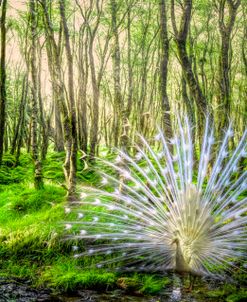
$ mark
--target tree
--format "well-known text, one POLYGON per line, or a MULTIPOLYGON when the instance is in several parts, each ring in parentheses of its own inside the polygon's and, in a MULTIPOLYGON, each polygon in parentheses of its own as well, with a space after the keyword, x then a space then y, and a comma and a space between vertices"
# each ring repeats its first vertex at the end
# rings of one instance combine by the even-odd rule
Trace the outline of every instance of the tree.
POLYGON ((84 21, 80 28, 79 32, 78 51, 78 70, 79 74, 78 79, 78 87, 77 108, 78 130, 78 135, 79 147, 86 155, 88 152, 88 111, 87 104, 88 106, 87 98, 87 94, 89 78, 88 47, 88 33, 86 29, 86 25, 84 21))
POLYGON ((122 124, 122 113, 123 109, 122 108, 123 106, 121 93, 120 74, 120 50, 119 39, 117 19, 117 8, 118 10, 117 4, 115 0, 111 0, 111 16, 113 40, 113 51, 112 55, 113 67, 114 91, 113 121, 114 137, 114 146, 118 147, 119 141, 120 131, 122 124))
POLYGON ((6 104, 6 68, 5 64, 6 52, 6 18, 7 4, 7 0, 3 0, 1 4, 1 18, 0 22, 1 32, 1 47, 0 68, 0 166, 2 162, 3 151, 3 147, 5 130, 5 124, 6 114, 5 110, 6 104))
MULTIPOLYGON (((18 142, 21 143, 21 139, 23 132, 22 130, 24 126, 25 110, 27 101, 28 89, 28 82, 27 75, 25 75, 23 76, 22 85, 22 89, 21 98, 18 110, 19 113, 16 125, 14 128, 14 135, 10 152, 12 154, 16 153, 15 152, 17 148, 18 150, 18 142)), ((18 165, 18 161, 17 159, 17 163, 18 165)))
POLYGON ((223 112, 220 125, 220 130, 222 127, 226 128, 230 114, 231 98, 232 97, 231 92, 230 74, 231 64, 231 60, 230 56, 231 50, 231 36, 235 21, 238 8, 241 4, 241 0, 219 0, 218 10, 219 18, 219 25, 221 40, 221 44, 219 60, 219 73, 220 101, 223 105, 223 112))
POLYGON ((175 5, 174 0, 171 0, 171 17, 174 36, 175 41, 177 46, 179 60, 182 67, 183 73, 189 88, 191 95, 197 106, 198 111, 199 129, 200 133, 202 133, 202 126, 201 122, 204 116, 209 110, 209 106, 208 106, 206 98, 203 93, 196 76, 193 71, 191 62, 189 58, 186 46, 187 43, 190 26, 192 11, 192 0, 183 0, 181 6, 182 13, 181 14, 179 27, 178 29, 175 10, 175 5))
POLYGON ((69 32, 65 15, 65 11, 64 0, 59 1, 61 21, 64 35, 65 43, 65 47, 68 66, 68 89, 69 93, 68 98, 69 96, 68 105, 68 111, 70 123, 70 136, 66 143, 67 143, 67 148, 66 157, 64 165, 65 169, 66 177, 68 184, 68 198, 72 200, 75 196, 76 186, 76 181, 77 159, 77 137, 76 116, 76 112, 74 92, 73 65, 73 59, 70 45, 69 32))
POLYGON ((37 30, 36 32, 37 24, 37 11, 36 6, 34 0, 30 0, 29 4, 30 6, 30 11, 31 33, 31 45, 30 56, 31 76, 32 80, 31 93, 32 93, 31 100, 31 108, 32 112, 31 117, 31 136, 32 156, 34 163, 34 185, 36 189, 43 189, 43 184, 42 167, 41 162, 39 159, 39 152, 37 138, 37 134, 38 128, 37 130, 38 114, 38 82, 37 59, 37 30))
MULTIPOLYGON (((62 114, 63 118, 63 125, 64 139, 66 152, 66 156, 64 164, 64 173, 68 191, 67 197, 69 201, 74 201, 75 196, 76 177, 75 179, 76 167, 77 141, 75 124, 76 119, 75 115, 75 107, 73 98, 73 94, 70 90, 70 98, 69 103, 67 106, 65 95, 65 85, 63 81, 62 71, 59 56, 60 52, 56 41, 54 32, 48 11, 47 0, 42 0, 41 3, 43 11, 43 17, 48 46, 47 49, 47 54, 49 65, 53 65, 51 69, 50 67, 53 88, 56 98, 55 100, 62 114), (72 137, 75 135, 75 138, 72 137)), ((64 35, 66 35, 65 39, 68 39, 67 27, 63 3, 60 2, 60 14, 64 35)), ((73 71, 70 65, 69 72, 69 86, 73 80, 71 77, 71 72, 73 75, 73 71)), ((71 55, 68 49, 69 45, 67 45, 67 59, 71 65, 71 55)), ((73 89, 73 86, 70 88, 73 89)))
POLYGON ((165 135, 167 139, 171 139, 172 137, 172 129, 170 113, 170 107, 167 90, 168 65, 169 55, 169 42, 167 24, 167 5, 165 0, 161 0, 160 3, 160 27, 161 25, 160 32, 161 51, 160 78, 160 86, 161 98, 162 118, 162 122, 164 130, 165 135))
POLYGON ((110 38, 110 29, 107 30, 105 38, 103 42, 102 51, 102 55, 99 63, 98 61, 96 66, 95 50, 96 38, 103 12, 103 7, 104 1, 96 1, 96 3, 92 0, 86 5, 82 6, 78 0, 75 1, 78 7, 86 27, 86 30, 88 34, 88 54, 91 78, 92 92, 91 120, 90 135, 90 139, 89 143, 90 147, 89 153, 91 162, 93 161, 95 156, 99 140, 99 118, 100 87, 107 60, 107 52, 109 44, 110 38))

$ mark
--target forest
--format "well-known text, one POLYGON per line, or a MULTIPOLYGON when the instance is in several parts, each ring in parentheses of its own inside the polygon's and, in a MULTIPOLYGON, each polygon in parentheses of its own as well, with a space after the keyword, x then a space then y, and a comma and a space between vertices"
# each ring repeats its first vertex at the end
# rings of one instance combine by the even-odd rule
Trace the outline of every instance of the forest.
POLYGON ((170 293, 180 286, 182 295, 188 295, 187 300, 175 296, 174 301, 222 301, 234 302, 247 300, 247 261, 246 257, 247 235, 247 167, 246 163, 247 143, 247 0, 0 0, 0 237, 0 301, 168 301, 170 293), (180 264, 189 275, 201 276, 201 268, 209 273, 195 281, 194 289, 185 277, 178 278, 168 270, 157 272, 148 263, 161 259, 141 253, 135 242, 149 249, 148 240, 157 248, 158 243, 152 238, 169 231, 176 225, 167 247, 173 256, 182 248, 180 264), (130 259, 136 265, 131 271, 114 270, 127 261, 130 266, 130 259), (226 275, 215 282, 210 276, 226 266, 226 275), (156 224, 144 229, 145 241, 137 231, 151 220, 156 224), (215 255, 226 255, 222 259, 203 253, 215 248, 215 255), (135 270, 144 257, 146 271, 135 270), (192 289, 186 294, 180 279, 192 289), (182 224, 191 229, 190 235, 184 231, 182 224), (128 256, 117 256, 124 248, 128 256), (99 247, 95 256, 91 245, 99 247), (215 235, 209 225, 215 223, 215 235), (109 266, 101 267, 102 258, 109 266), (105 250, 105 245, 113 246, 112 250, 105 250), (187 248, 185 237, 192 242, 187 248), (110 243, 113 237, 121 243, 110 243), (123 223, 126 212, 128 221, 123 223), (107 214, 104 207, 113 212, 107 214), (201 218, 205 218, 204 223, 199 224, 201 218), (205 246, 200 250, 201 240, 205 246), (128 198, 133 203, 128 206, 128 198), (190 258, 186 257, 189 248, 190 258))

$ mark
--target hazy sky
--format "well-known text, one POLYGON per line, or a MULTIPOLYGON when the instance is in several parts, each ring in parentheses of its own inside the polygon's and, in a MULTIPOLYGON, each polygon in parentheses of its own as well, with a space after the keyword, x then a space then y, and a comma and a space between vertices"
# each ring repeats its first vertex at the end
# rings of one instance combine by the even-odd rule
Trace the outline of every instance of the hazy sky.
MULTIPOLYGON (((7 36, 6 58, 8 68, 11 69, 11 74, 16 74, 21 70, 25 70, 26 66, 25 62, 22 57, 20 51, 18 38, 13 31, 8 31, 7 36)), ((28 9, 27 0, 8 0, 8 4, 7 17, 18 17, 18 11, 24 11, 28 9)), ((42 69, 41 75, 42 79, 42 89, 45 97, 50 95, 50 81, 48 75, 48 70, 47 59, 45 55, 42 58, 42 65, 41 69, 42 69)))
POLYGON ((8 12, 6 12, 10 15, 15 15, 17 14, 17 10, 25 10, 26 8, 26 1, 24 0, 8 0, 8 12))

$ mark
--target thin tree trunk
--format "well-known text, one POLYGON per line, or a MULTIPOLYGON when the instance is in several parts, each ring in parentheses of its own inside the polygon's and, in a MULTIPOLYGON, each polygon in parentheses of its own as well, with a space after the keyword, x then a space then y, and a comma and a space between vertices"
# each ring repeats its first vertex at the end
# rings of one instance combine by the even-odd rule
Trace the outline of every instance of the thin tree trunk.
POLYGON ((19 107, 19 114, 17 124, 14 130, 14 135, 13 139, 10 153, 13 154, 14 154, 19 140, 19 136, 21 135, 21 130, 23 126, 24 117, 28 91, 28 85, 27 76, 24 76, 22 84, 22 92, 21 99, 19 107))
POLYGON ((30 61, 31 69, 32 85, 31 89, 32 93, 31 106, 32 113, 31 120, 31 136, 32 156, 34 163, 34 185, 36 189, 42 189, 43 187, 42 167, 39 158, 39 154, 37 138, 37 130, 38 108, 38 86, 37 63, 37 34, 36 30, 37 24, 37 18, 36 20, 37 12, 34 0, 30 0, 29 5, 30 3, 30 8, 31 30, 31 44, 30 61))
POLYGON ((123 131, 121 137, 121 145, 123 149, 127 152, 128 152, 130 145, 129 133, 130 127, 129 118, 132 110, 133 102, 133 73, 132 62, 131 37, 131 11, 132 10, 128 9, 127 16, 127 44, 128 42, 127 48, 127 52, 128 72, 128 92, 127 103, 123 113, 123 131))
POLYGON ((118 147, 119 144, 120 130, 122 126, 122 118, 123 120, 122 113, 122 98, 121 94, 120 73, 120 52, 119 37, 117 23, 117 4, 115 0, 111 0, 111 12, 112 22, 113 44, 113 52, 112 56, 113 64, 113 68, 114 90, 114 95, 113 118, 114 140, 114 147, 118 147))
MULTIPOLYGON (((76 164, 77 144, 76 121, 75 110, 74 95, 72 91, 69 91, 69 106, 67 106, 65 98, 65 91, 64 84, 62 78, 62 72, 60 64, 60 60, 59 56, 60 52, 54 36, 54 32, 52 26, 48 12, 46 0, 42 0, 41 2, 44 14, 44 18, 46 29, 47 42, 49 45, 47 49, 49 54, 48 55, 49 64, 53 64, 52 73, 51 75, 53 80, 53 88, 57 97, 56 100, 63 117, 64 138, 66 153, 66 157, 64 165, 64 173, 67 186, 68 194, 67 196, 69 201, 73 200, 75 196, 75 192, 76 178, 75 179, 76 171, 76 164)), ((67 26, 64 13, 64 3, 60 0, 60 11, 61 21, 65 37, 67 34, 68 35, 67 26)), ((69 65, 69 86, 72 83, 71 89, 73 90, 73 76, 73 70, 69 65)), ((71 59, 71 55, 67 48, 66 53, 67 53, 68 65, 72 63, 71 59)), ((68 36, 65 39, 65 41, 70 38, 68 36)), ((65 47, 68 48, 68 45, 65 47)))
POLYGON ((7 0, 3 0, 1 4, 2 8, 1 13, 0 28, 1 26, 1 48, 0 69, 0 166, 2 162, 3 150, 4 139, 5 127, 5 123, 6 115, 5 111, 6 103, 6 68, 5 64, 6 54, 6 18, 7 4, 7 0))
POLYGON ((221 44, 219 62, 219 72, 220 76, 219 80, 220 96, 220 102, 223 103, 223 110, 221 118, 220 129, 226 128, 228 124, 228 120, 230 116, 231 96, 230 69, 231 71, 230 56, 231 40, 231 36, 236 17, 238 7, 240 6, 241 0, 220 0, 219 7, 219 26, 221 38, 221 44), (228 6, 228 11, 229 17, 226 18, 226 9, 228 6))
POLYGON ((96 154, 96 147, 98 142, 98 138, 99 118, 99 88, 97 83, 96 76, 95 65, 93 55, 93 42, 91 39, 89 47, 89 57, 91 72, 91 76, 93 91, 93 97, 92 122, 90 132, 90 157, 92 161, 93 159, 96 154))
POLYGON ((73 59, 71 51, 69 36, 69 32, 65 15, 64 0, 59 0, 60 8, 60 13, 65 41, 65 45, 68 67, 68 80, 69 104, 70 126, 71 127, 70 131, 71 131, 68 143, 70 146, 70 152, 67 152, 66 156, 65 165, 64 163, 65 169, 69 164, 68 187, 68 199, 72 201, 75 197, 76 187, 76 181, 77 159, 77 139, 76 116, 76 110, 74 94, 73 73, 73 59))
POLYGON ((165 0, 161 0, 160 5, 160 21, 161 27, 160 31, 161 49, 161 63, 160 70, 161 68, 160 80, 161 80, 160 84, 161 96, 162 118, 164 130, 165 135, 168 140, 172 138, 172 128, 170 112, 170 106, 167 91, 168 64, 169 58, 169 42, 167 26, 167 11, 166 2, 165 0))
POLYGON ((52 95, 53 93, 54 105, 54 133, 55 147, 55 151, 59 152, 63 152, 64 150, 64 140, 63 136, 64 136, 63 132, 63 128, 61 118, 61 111, 59 107, 57 99, 59 97, 55 94, 57 93, 53 90, 52 95))
POLYGON ((38 80, 38 96, 39 114, 40 112, 39 117, 41 129, 42 142, 41 149, 41 159, 42 161, 45 160, 47 152, 48 146, 49 137, 48 134, 48 126, 46 123, 45 119, 45 115, 43 106, 43 102, 41 90, 41 74, 42 54, 42 50, 40 46, 39 47, 39 59, 38 74, 37 78, 38 80))
POLYGON ((171 0, 171 17, 174 36, 178 51, 178 55, 180 63, 182 67, 184 76, 189 87, 190 93, 196 104, 198 109, 198 119, 199 133, 199 137, 202 137, 203 129, 203 123, 205 114, 209 113, 209 109, 206 98, 203 93, 197 80, 197 76, 193 73, 192 65, 187 52, 186 45, 190 26, 192 9, 192 0, 183 0, 183 4, 182 15, 180 21, 179 29, 178 30, 175 14, 175 9, 174 0, 171 0))
POLYGON ((78 127, 79 131, 78 131, 80 147, 82 151, 84 151, 87 155, 88 149, 88 143, 87 110, 87 96, 88 74, 88 35, 85 30, 85 26, 80 27, 79 38, 79 85, 78 102, 77 100, 78 106, 77 114, 78 116, 78 127), (87 34, 84 40, 84 34, 87 34))

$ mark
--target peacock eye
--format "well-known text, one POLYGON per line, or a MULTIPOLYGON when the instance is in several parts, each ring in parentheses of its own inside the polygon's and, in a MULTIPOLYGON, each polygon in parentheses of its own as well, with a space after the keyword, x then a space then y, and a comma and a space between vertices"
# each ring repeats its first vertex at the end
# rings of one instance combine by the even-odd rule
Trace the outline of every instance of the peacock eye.
POLYGON ((159 141, 161 138, 161 134, 159 133, 155 135, 154 139, 157 141, 159 141))
POLYGON ((78 213, 78 219, 80 219, 84 217, 84 214, 82 213, 78 213))
POLYGON ((122 157, 119 155, 118 155, 115 160, 116 163, 121 163, 122 161, 122 157))
POLYGON ((105 178, 104 177, 101 181, 101 184, 104 185, 108 184, 108 180, 105 178))
POLYGON ((68 230, 72 228, 72 224, 65 224, 65 229, 68 230))

